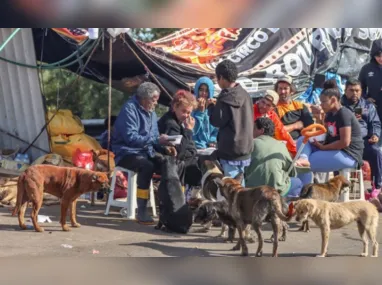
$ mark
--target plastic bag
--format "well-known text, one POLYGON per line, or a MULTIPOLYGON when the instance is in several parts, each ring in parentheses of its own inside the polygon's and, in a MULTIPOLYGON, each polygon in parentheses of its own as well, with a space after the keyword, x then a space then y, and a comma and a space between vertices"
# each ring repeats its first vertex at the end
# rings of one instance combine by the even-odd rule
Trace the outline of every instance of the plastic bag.
POLYGON ((51 138, 51 148, 52 152, 61 155, 64 159, 68 161, 72 161, 73 154, 79 149, 83 152, 89 152, 92 150, 98 150, 102 149, 102 148, 96 139, 85 134, 78 134, 76 135, 68 136, 62 135, 56 136, 51 138))
MULTIPOLYGON (((84 132, 84 127, 79 117, 73 115, 70 110, 59 110, 52 120, 48 125, 48 132, 51 137, 61 135, 69 135, 80 134, 84 132)), ((47 118, 48 122, 51 119, 55 112, 48 111, 47 118)))
POLYGON ((115 199, 126 198, 127 196, 127 192, 128 180, 126 176, 123 172, 119 171, 117 171, 116 174, 116 183, 115 185, 113 198, 115 199))
POLYGON ((91 170, 93 170, 94 166, 93 157, 93 153, 91 152, 83 152, 79 149, 77 149, 74 154, 73 157, 73 165, 77 167, 86 169, 91 170))

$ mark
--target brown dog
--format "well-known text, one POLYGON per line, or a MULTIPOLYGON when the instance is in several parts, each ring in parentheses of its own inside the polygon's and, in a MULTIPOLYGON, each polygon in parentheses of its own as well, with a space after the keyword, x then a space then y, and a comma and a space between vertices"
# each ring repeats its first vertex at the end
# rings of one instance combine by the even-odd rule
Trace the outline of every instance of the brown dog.
MULTIPOLYGON (((305 185, 302 190, 300 194, 300 199, 313 199, 322 200, 330 202, 336 202, 339 198, 342 190, 347 187, 351 186, 351 182, 350 182, 342 175, 337 175, 325 183, 313 183, 305 185)), ((310 231, 309 223, 308 219, 302 223, 302 225, 299 229, 299 231, 303 231, 308 232, 310 231)))
POLYGON ((281 224, 280 220, 285 221, 291 219, 282 212, 282 198, 276 189, 268 186, 262 186, 251 188, 246 188, 242 187, 240 182, 243 178, 241 173, 239 176, 234 179, 230 178, 224 178, 222 179, 216 178, 215 181, 223 195, 227 199, 229 206, 229 210, 234 220, 239 233, 239 240, 233 249, 234 250, 239 250, 241 246, 243 256, 248 256, 248 250, 243 233, 245 226, 251 224, 257 234, 259 242, 256 254, 256 256, 262 256, 263 240, 261 232, 261 227, 264 220, 268 217, 271 223, 273 230, 273 251, 272 256, 277 257, 278 240, 281 224))
POLYGON ((109 180, 107 174, 102 172, 95 172, 83 169, 64 167, 60 167, 49 165, 36 165, 30 167, 19 177, 18 184, 16 207, 13 212, 13 216, 18 212, 19 225, 21 229, 26 229, 24 218, 26 208, 28 201, 32 201, 33 207, 31 217, 34 227, 37 232, 43 232, 43 228, 38 225, 37 220, 38 213, 42 205, 44 191, 61 199, 61 217, 60 221, 63 231, 69 231, 69 227, 66 224, 66 218, 68 207, 71 206, 71 223, 73 227, 80 227, 76 220, 76 208, 77 198, 81 195, 88 192, 96 192, 103 188, 104 189, 109 187, 109 180))
POLYGON ((299 200, 300 201, 293 202, 294 211, 293 212, 296 216, 296 221, 305 221, 310 217, 321 230, 322 240, 321 252, 319 257, 324 257, 327 253, 328 242, 331 229, 339 229, 353 222, 357 222, 358 230, 363 242, 363 251, 360 256, 366 257, 368 254, 368 236, 372 243, 373 249, 372 257, 378 257, 378 243, 376 237, 379 217, 379 213, 374 205, 366 201, 354 201, 338 203, 334 203, 320 200, 309 199, 299 200))
MULTIPOLYGON (((218 178, 222 179, 224 175, 221 169, 218 165, 217 161, 207 159, 203 159, 201 164, 201 168, 203 175, 201 183, 202 186, 200 190, 191 193, 191 198, 189 204, 194 205, 196 210, 204 201, 210 201, 215 202, 224 200, 214 180, 214 179, 218 178)), ((229 227, 222 221, 221 233, 216 237, 221 238, 219 237, 225 238, 228 232, 228 240, 232 241, 232 235, 228 231, 229 227)), ((213 219, 201 225, 204 227, 199 230, 194 231, 198 233, 201 232, 205 233, 209 231, 213 224, 213 219)), ((251 232, 251 227, 249 224, 245 231, 245 238, 248 242, 253 243, 254 239, 251 232)))
POLYGON ((92 150, 93 156, 94 165, 94 169, 97 171, 106 172, 111 172, 114 170, 115 166, 115 162, 114 157, 115 157, 114 153, 105 149, 101 149, 96 151, 92 150), (108 165, 110 162, 110 169, 108 169, 108 165), (109 157, 108 155, 109 152, 109 157))

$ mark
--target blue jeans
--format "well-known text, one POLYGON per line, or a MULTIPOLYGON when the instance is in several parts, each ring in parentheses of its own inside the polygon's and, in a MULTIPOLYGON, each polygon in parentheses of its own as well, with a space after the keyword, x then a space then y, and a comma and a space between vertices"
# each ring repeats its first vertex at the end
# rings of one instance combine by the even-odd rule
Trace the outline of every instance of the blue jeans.
MULTIPOLYGON (((224 172, 224 175, 229 177, 234 178, 240 173, 244 173, 245 166, 239 166, 231 165, 225 162, 221 161, 220 162, 224 172)), ((245 179, 243 179, 241 184, 242 184, 243 187, 245 187, 245 179)))
POLYGON ((303 186, 302 182, 299 178, 295 177, 291 177, 291 183, 290 188, 286 196, 284 197, 299 197, 301 191, 303 186))
MULTIPOLYGON (((322 151, 311 145, 309 141, 305 146, 301 153, 299 158, 308 159, 310 163, 311 172, 298 174, 298 176, 304 185, 312 183, 313 172, 330 172, 337 171, 348 168, 354 168, 357 166, 357 162, 354 158, 342 151, 338 150, 322 151)), ((303 137, 300 137, 297 142, 297 149, 301 148, 303 137)))

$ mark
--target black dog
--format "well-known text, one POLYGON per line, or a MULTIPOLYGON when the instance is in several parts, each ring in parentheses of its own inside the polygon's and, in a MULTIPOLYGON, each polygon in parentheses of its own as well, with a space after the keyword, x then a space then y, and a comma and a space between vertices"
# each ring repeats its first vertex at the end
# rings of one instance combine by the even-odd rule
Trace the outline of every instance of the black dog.
POLYGON ((168 232, 187 233, 192 225, 193 215, 191 210, 186 202, 185 196, 182 190, 182 186, 177 172, 178 168, 183 166, 176 163, 176 158, 171 156, 165 156, 161 168, 161 180, 158 188, 159 210, 159 221, 155 229, 160 229, 164 226, 164 230, 168 232))
MULTIPOLYGON (((225 235, 226 227, 228 227, 228 238, 224 241, 232 243, 234 239, 236 230, 236 225, 235 221, 229 211, 229 206, 227 200, 221 201, 206 201, 202 202, 195 212, 194 223, 200 223, 203 225, 209 223, 215 219, 219 219, 223 224, 221 232, 218 237, 222 237, 225 235)), ((255 242, 251 234, 251 229, 249 226, 246 230, 246 239, 250 242, 255 242)))

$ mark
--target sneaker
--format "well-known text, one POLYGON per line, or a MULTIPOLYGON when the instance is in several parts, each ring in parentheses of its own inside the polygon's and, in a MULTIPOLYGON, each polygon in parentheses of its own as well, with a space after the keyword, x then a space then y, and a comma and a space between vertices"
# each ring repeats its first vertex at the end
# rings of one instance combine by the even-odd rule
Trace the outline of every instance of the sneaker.
POLYGON ((381 193, 381 189, 374 189, 371 193, 371 195, 370 193, 371 198, 377 198, 380 193, 381 193))

